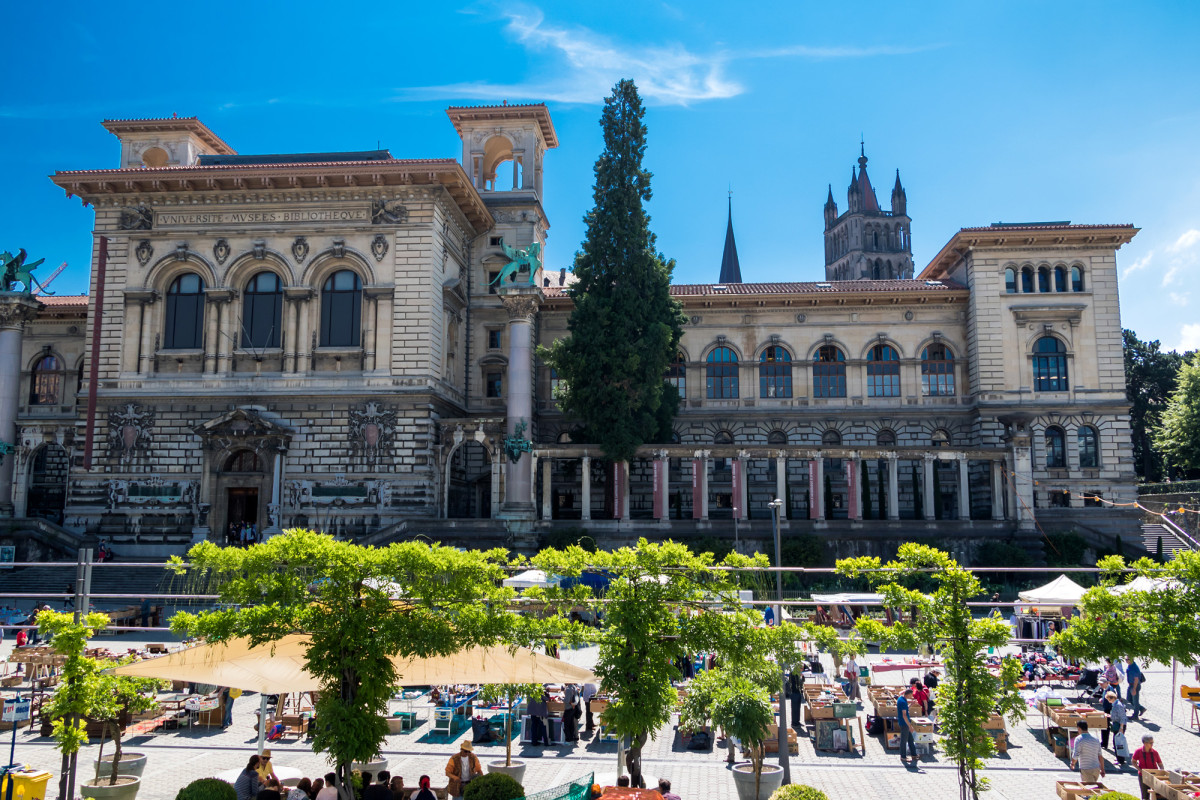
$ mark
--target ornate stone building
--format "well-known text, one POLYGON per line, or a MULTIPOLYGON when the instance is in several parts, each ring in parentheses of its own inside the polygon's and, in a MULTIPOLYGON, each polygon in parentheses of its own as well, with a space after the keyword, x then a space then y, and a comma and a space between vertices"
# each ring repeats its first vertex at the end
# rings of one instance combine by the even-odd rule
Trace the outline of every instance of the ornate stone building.
MULTIPOLYGON (((549 223, 542 206, 544 156, 558 140, 545 105, 450 108, 463 144, 462 159, 394 159, 389 152, 240 155, 195 118, 107 121, 123 150, 118 168, 55 173, 54 183, 96 208, 89 323, 78 306, 50 301, 26 337, 27 382, 38 383, 38 352, 56 355, 64 391, 48 411, 28 406, 18 420, 30 437, 26 463, 53 445, 69 456, 60 520, 70 530, 108 537, 119 550, 159 555, 248 522, 268 532, 302 524, 375 543, 420 534, 471 544, 507 540, 531 546, 539 529, 582 525, 617 542, 639 534, 685 537, 699 530, 765 532, 770 498, 783 497, 788 530, 820 530, 833 541, 918 535, 982 538, 1029 530, 1037 518, 1100 530, 1106 517, 1082 496, 1129 500, 1133 492, 1116 281, 1116 250, 1137 232, 1130 226, 1043 224, 962 229, 914 281, 904 191, 897 176, 890 213, 880 210, 861 157, 845 215, 826 203, 827 282, 742 284, 730 219, 721 284, 673 286, 690 320, 669 378, 684 399, 672 441, 644 447, 633 464, 605 464, 596 448, 570 441, 571 424, 554 407, 555 375, 535 360, 534 345, 565 334, 570 305, 566 270, 512 274, 511 262, 544 250, 549 223)), ((17 511, 55 517, 33 490, 39 467, 17 469, 17 511)))

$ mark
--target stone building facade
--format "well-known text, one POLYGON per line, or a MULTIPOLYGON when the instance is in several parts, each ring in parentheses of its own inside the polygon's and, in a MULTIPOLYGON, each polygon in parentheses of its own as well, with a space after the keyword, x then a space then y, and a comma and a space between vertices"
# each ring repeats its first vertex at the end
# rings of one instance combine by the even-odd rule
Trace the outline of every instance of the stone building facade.
MULTIPOLYGON (((492 535, 520 538, 554 526, 590 526, 598 536, 671 535, 768 518, 771 498, 785 498, 784 523, 792 530, 901 532, 915 523, 946 536, 971 526, 982 536, 1030 528, 1042 512, 1094 515, 1084 494, 1125 501, 1134 495, 1116 282, 1116 250, 1137 232, 1130 226, 1031 225, 962 229, 914 281, 905 195, 897 177, 890 214, 879 211, 861 158, 846 214, 826 206, 827 282, 674 285, 689 320, 671 379, 683 398, 673 441, 644 447, 632 464, 605 464, 596 448, 570 440, 572 424, 554 406, 555 375, 536 361, 533 347, 565 334, 570 307, 566 270, 510 275, 514 248, 544 251, 549 224, 542 203, 544 159, 558 141, 545 105, 450 108, 463 144, 461 159, 395 159, 387 151, 241 156, 195 118, 107 121, 122 147, 118 168, 55 173, 54 182, 96 210, 90 307, 50 301, 26 331, 26 381, 33 387, 38 353, 59 353, 64 393, 51 409, 23 408, 17 424, 30 437, 29 464, 50 445, 62 448, 68 468, 58 521, 70 530, 108 537, 118 549, 158 556, 207 537, 222 541, 232 525, 252 524, 265 533, 306 525, 375 543, 422 533, 471 544, 492 535)), ((55 516, 31 489, 46 466, 16 470, 17 513, 55 516)))

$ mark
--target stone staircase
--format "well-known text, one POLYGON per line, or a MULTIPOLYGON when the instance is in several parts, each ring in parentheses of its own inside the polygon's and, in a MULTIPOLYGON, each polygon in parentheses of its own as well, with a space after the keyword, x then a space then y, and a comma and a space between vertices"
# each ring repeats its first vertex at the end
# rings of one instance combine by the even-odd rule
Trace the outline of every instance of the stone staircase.
MULTIPOLYGON (((48 603, 55 609, 63 608, 64 598, 48 596, 65 594, 74 587, 76 570, 75 565, 26 567, 0 571, 0 604, 26 609, 32 608, 38 601, 48 603), (15 594, 38 595, 44 593, 47 597, 11 597, 15 594)), ((132 566, 130 562, 110 562, 93 566, 92 572, 91 591, 93 595, 116 594, 131 596, 121 599, 101 599, 92 604, 101 609, 135 604, 146 594, 170 592, 175 577, 163 569, 151 567, 132 566)))
POLYGON ((1157 554, 1158 543, 1161 539, 1162 545, 1162 554, 1164 559, 1168 560, 1180 551, 1191 549, 1190 545, 1162 524, 1142 524, 1141 527, 1143 547, 1151 554, 1157 554))

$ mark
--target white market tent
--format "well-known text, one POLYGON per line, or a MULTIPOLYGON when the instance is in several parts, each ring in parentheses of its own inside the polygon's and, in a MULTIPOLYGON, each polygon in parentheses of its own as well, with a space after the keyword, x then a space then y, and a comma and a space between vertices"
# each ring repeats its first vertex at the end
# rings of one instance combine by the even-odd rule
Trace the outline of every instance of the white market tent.
POLYGON ((883 600, 883 595, 876 593, 852 593, 811 594, 811 600, 818 603, 840 605, 880 605, 883 600))
POLYGON ((553 587, 557 582, 550 580, 544 571, 535 569, 530 569, 516 574, 504 580, 501 585, 510 588, 531 588, 535 587, 548 588, 553 587))
POLYGON ((1086 589, 1073 581, 1065 575, 1060 576, 1044 586, 1019 593, 1019 600, 1030 605, 1043 606, 1072 607, 1078 605, 1086 589))
POLYGON ((1155 579, 1144 576, 1138 576, 1128 583, 1116 585, 1110 588, 1110 592, 1116 595, 1121 595, 1131 591, 1154 592, 1170 588, 1173 581, 1162 579, 1155 579))

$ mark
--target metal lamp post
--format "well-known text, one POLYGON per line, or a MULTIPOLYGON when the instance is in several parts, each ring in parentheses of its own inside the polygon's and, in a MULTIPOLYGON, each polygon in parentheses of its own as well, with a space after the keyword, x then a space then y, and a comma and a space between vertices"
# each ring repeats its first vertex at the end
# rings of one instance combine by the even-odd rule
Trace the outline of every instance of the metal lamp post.
MULTIPOLYGON (((783 784, 790 784, 790 764, 788 746, 788 727, 787 705, 788 680, 784 666, 780 663, 781 675, 778 732, 778 742, 779 762, 783 770, 783 784)), ((775 567, 781 567, 781 548, 780 515, 784 500, 777 498, 767 504, 772 512, 775 549, 775 567)), ((776 579, 776 597, 777 603, 775 612, 776 624, 781 625, 783 621, 782 610, 782 573, 778 569, 775 573, 776 579)))

